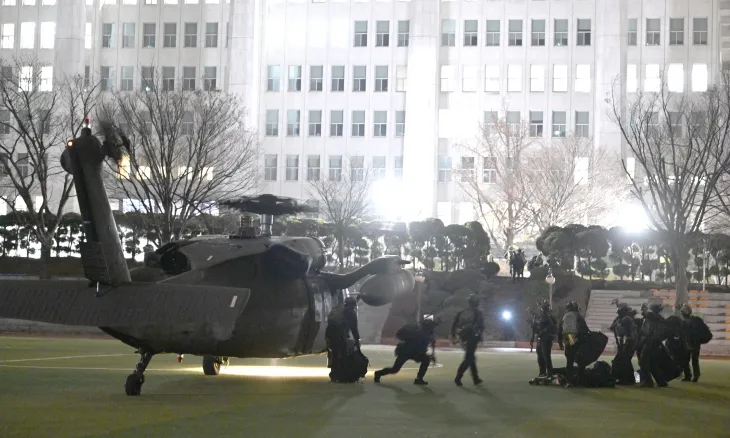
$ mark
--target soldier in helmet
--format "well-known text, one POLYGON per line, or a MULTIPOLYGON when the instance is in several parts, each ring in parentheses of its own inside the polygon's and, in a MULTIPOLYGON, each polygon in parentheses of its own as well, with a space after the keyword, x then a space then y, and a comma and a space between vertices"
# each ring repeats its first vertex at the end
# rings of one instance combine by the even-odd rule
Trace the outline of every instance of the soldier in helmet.
POLYGON ((635 351, 638 333, 634 317, 635 313, 626 303, 617 303, 617 316, 611 325, 611 329, 614 334, 617 346, 617 350, 612 367, 612 374, 617 380, 619 384, 634 384, 634 370, 631 362, 635 351))
POLYGON ((462 386, 462 377, 468 368, 471 372, 472 378, 475 385, 479 385, 483 381, 479 378, 476 363, 476 358, 475 353, 478 345, 482 339, 482 333, 484 329, 484 319, 483 314, 479 308, 479 297, 473 293, 469 298, 468 303, 468 307, 457 314, 452 325, 451 334, 452 343, 456 344, 458 339, 465 351, 465 356, 457 371, 454 383, 458 386, 462 386))
POLYGON ((700 375, 700 369, 699 360, 701 345, 711 339, 711 333, 705 322, 699 317, 692 315, 692 309, 688 304, 684 304, 680 310, 682 318, 681 331, 685 346, 689 354, 683 359, 684 381, 698 382, 700 375), (692 365, 692 371, 690 371, 690 360, 692 365))
POLYGON ((579 313, 580 308, 577 302, 573 301, 568 301, 565 305, 566 312, 558 326, 558 339, 559 347, 565 351, 566 361, 567 387, 573 386, 584 382, 584 378, 585 364, 578 367, 577 376, 574 373, 574 365, 576 361, 576 354, 579 344, 583 338, 589 331, 586 321, 579 313))
POLYGON ((358 328, 357 307, 357 298, 350 296, 345 299, 344 304, 335 306, 328 317, 328 325, 325 332, 325 336, 328 347, 329 359, 331 371, 329 376, 332 382, 340 382, 343 363, 348 353, 348 341, 351 333, 355 348, 360 349, 360 337, 358 328))
POLYGON ((557 331, 557 322, 551 311, 550 303, 546 300, 537 303, 541 313, 533 318, 532 329, 537 336, 537 346, 536 350, 539 369, 539 377, 545 377, 552 376, 553 370, 551 355, 552 347, 557 331))
POLYGON ((656 379, 656 385, 660 387, 666 387, 668 384, 664 377, 658 362, 659 355, 662 344, 666 337, 666 325, 664 319, 661 315, 663 308, 662 303, 653 303, 648 306, 648 310, 645 314, 644 320, 641 327, 641 338, 639 342, 638 348, 640 352, 639 361, 642 380, 641 387, 653 387, 656 379))
POLYGON ((419 369, 414 384, 419 385, 428 385, 424 378, 430 364, 434 360, 434 356, 428 354, 429 345, 435 351, 435 341, 434 332, 437 322, 432 319, 424 319, 412 330, 406 330, 412 325, 408 324, 400 329, 396 336, 403 341, 396 347, 396 358, 392 367, 386 368, 375 372, 374 377, 375 383, 379 383, 382 376, 398 373, 407 360, 413 360, 420 363, 419 369), (405 334, 400 334, 403 332, 408 332, 405 334))

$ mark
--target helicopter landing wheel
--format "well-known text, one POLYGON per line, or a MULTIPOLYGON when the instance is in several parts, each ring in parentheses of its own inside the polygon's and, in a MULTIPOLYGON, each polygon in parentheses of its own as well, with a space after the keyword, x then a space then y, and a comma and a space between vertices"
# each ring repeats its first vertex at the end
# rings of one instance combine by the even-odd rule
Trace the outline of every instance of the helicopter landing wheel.
POLYGON ((204 373, 205 375, 214 376, 219 375, 221 365, 223 361, 223 358, 215 356, 209 355, 205 355, 207 356, 203 356, 203 360, 202 364, 204 373))
POLYGON ((139 375, 136 373, 131 373, 127 378, 125 384, 125 391, 126 395, 131 396, 139 396, 141 392, 141 388, 144 381, 144 377, 139 375))

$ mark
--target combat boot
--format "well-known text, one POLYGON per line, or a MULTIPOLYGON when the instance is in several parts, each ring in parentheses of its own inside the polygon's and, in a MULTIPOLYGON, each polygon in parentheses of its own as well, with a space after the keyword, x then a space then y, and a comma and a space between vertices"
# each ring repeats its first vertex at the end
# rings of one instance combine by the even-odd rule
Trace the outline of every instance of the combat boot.
POLYGON ((380 380, 383 374, 381 371, 376 371, 374 374, 374 382, 376 383, 380 383, 380 380))
POLYGON ((414 384, 417 385, 428 385, 428 382, 424 381, 423 378, 417 378, 414 380, 414 384))

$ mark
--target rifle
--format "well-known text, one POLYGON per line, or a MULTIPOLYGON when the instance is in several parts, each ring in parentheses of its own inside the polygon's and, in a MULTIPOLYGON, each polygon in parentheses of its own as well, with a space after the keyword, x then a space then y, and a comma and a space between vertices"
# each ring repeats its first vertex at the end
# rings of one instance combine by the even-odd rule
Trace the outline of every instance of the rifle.
POLYGON ((535 330, 537 315, 536 313, 529 308, 528 307, 527 312, 532 315, 532 319, 530 322, 531 329, 532 333, 530 343, 530 353, 533 353, 534 343, 537 334, 535 330))

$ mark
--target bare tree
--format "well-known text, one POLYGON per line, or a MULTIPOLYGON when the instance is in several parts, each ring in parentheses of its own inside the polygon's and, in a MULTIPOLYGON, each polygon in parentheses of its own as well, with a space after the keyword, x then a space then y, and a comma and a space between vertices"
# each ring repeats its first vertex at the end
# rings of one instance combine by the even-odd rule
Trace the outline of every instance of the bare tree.
POLYGON ((0 185, 0 197, 21 222, 31 226, 34 234, 41 246, 41 257, 46 263, 50 257, 58 221, 63 212, 72 190, 72 177, 61 169, 60 157, 69 139, 75 138, 82 128, 82 122, 93 110, 97 95, 97 86, 89 83, 80 76, 53 79, 53 68, 31 57, 20 57, 10 61, 0 60, 0 185))
MULTIPOLYGON (((534 140, 530 135, 530 129, 528 125, 518 120, 508 120, 504 118, 493 117, 480 127, 480 132, 475 145, 463 145, 463 148, 473 155, 476 162, 467 158, 458 169, 456 179, 465 194, 474 204, 481 220, 485 225, 492 241, 501 253, 512 245, 516 237, 527 230, 530 225, 529 197, 524 175, 529 164, 526 160, 526 154, 534 140)), ((511 112, 505 111, 508 118, 511 112)))
POLYGON ((640 201, 647 215, 656 229, 664 231, 667 238, 676 275, 677 305, 688 301, 688 281, 686 273, 692 234, 700 231, 707 217, 708 207, 715 194, 717 184, 730 163, 730 83, 726 76, 721 76, 717 85, 702 93, 684 94, 671 94, 665 82, 661 82, 657 93, 639 93, 623 115, 618 96, 613 96, 613 116, 633 156, 623 162, 624 169, 630 180, 633 195, 640 201))
POLYGON ((310 184, 310 196, 319 203, 319 209, 325 220, 333 225, 337 242, 337 253, 339 270, 342 271, 344 264, 344 252, 347 229, 361 220, 370 212, 371 202, 371 188, 373 179, 371 171, 363 166, 362 157, 352 157, 350 161, 349 169, 331 169, 327 178, 319 174, 319 171, 308 173, 307 178, 310 184))
POLYGON ((536 143, 529 153, 529 169, 524 175, 528 188, 527 193, 529 201, 527 208, 530 212, 531 220, 540 233, 552 225, 562 226, 573 223, 593 222, 612 210, 613 205, 626 199, 628 189, 618 157, 613 157, 605 149, 597 149, 594 145, 592 139, 574 132, 565 137, 536 143))
MULTIPOLYGON (((150 75, 142 84, 141 89, 129 92, 114 91, 99 109, 99 119, 104 122, 102 129, 107 137, 127 137, 131 152, 119 167, 110 168, 110 189, 114 197, 129 199, 133 210, 142 214, 157 231, 157 245, 179 238, 180 232, 191 218, 208 211, 216 201, 238 197, 258 191, 260 178, 258 163, 260 156, 259 147, 255 134, 243 126, 244 112, 239 97, 218 91, 187 90, 167 79, 161 80, 159 76, 150 75)), ((210 89, 210 83, 206 82, 206 89, 210 89)))

